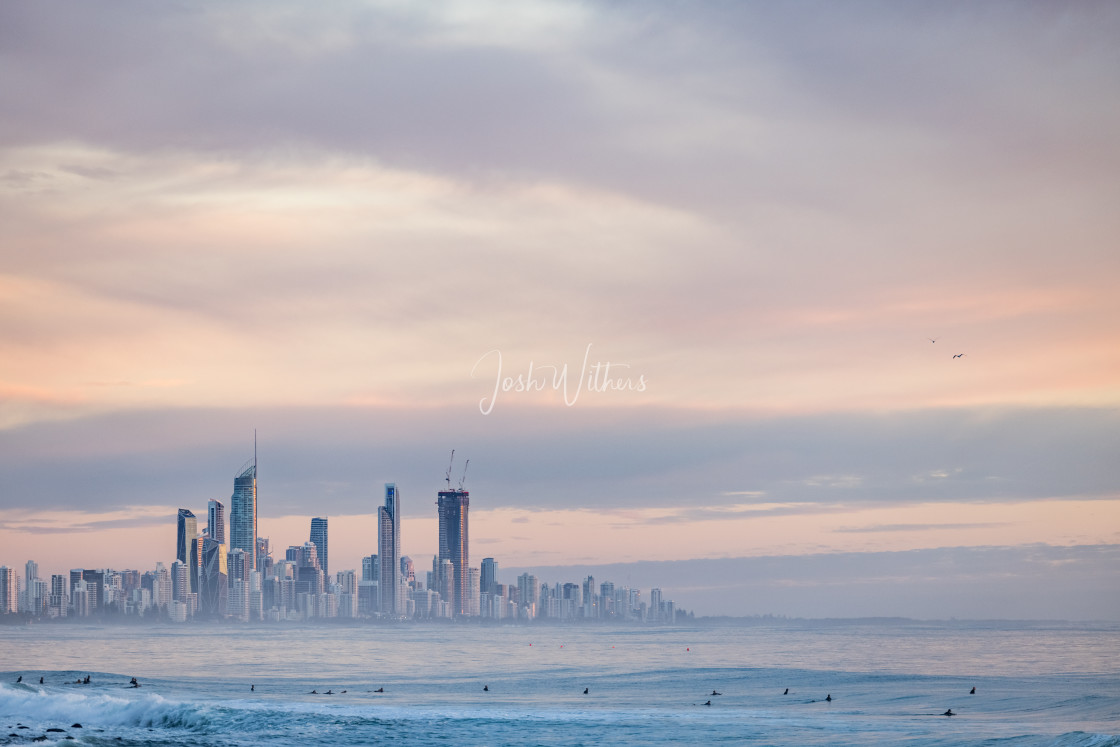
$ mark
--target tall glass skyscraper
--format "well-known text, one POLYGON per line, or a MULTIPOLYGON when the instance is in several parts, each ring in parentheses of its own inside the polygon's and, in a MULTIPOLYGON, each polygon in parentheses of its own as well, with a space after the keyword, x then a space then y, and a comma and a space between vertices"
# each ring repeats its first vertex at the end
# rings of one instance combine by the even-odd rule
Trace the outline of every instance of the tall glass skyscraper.
POLYGON ((319 566, 325 576, 329 575, 328 558, 328 518, 315 517, 311 519, 310 532, 310 542, 316 546, 319 566))
POLYGON ((209 536, 223 545, 226 541, 224 505, 219 501, 212 499, 208 502, 208 528, 209 536))
POLYGON ((187 564, 190 556, 190 543, 198 534, 196 516, 189 509, 179 508, 177 519, 177 542, 176 559, 183 564, 187 564))
POLYGON ((452 615, 464 615, 470 613, 469 606, 470 597, 468 587, 469 549, 468 522, 469 492, 462 490, 439 491, 437 500, 439 537, 439 558, 441 562, 450 560, 452 567, 452 598, 447 600, 451 605, 452 615))
POLYGON ((494 558, 484 558, 481 565, 480 593, 494 594, 497 583, 498 563, 494 558))
MULTIPOLYGON (((229 549, 243 549, 249 559, 250 570, 256 570, 257 505, 256 484, 256 457, 252 461, 246 464, 234 481, 234 489, 231 499, 229 522, 230 526, 230 536, 229 549)), ((218 544, 222 544, 218 538, 211 536, 218 544)))
POLYGON ((202 565, 198 595, 199 611, 203 616, 224 616, 227 610, 228 592, 228 572, 226 546, 208 537, 203 541, 202 552, 202 565))
POLYGON ((198 536, 190 540, 189 548, 188 567, 188 573, 190 592, 196 594, 200 593, 200 588, 202 571, 203 553, 203 537, 198 536))
POLYGON ((395 483, 386 483, 385 488, 385 502, 378 512, 379 581, 380 611, 383 616, 392 617, 402 616, 405 611, 405 598, 400 567, 400 498, 395 483))

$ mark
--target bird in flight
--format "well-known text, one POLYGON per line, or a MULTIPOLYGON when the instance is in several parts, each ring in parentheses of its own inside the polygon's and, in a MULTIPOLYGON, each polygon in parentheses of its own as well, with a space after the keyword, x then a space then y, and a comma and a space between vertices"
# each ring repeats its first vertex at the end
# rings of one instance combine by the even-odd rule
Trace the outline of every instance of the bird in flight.
POLYGON ((931 343, 936 343, 937 340, 933 338, 926 338, 929 339, 931 343))
POLYGON ((953 355, 953 357, 954 359, 965 356, 965 354, 961 353, 962 354, 957 354, 953 355))

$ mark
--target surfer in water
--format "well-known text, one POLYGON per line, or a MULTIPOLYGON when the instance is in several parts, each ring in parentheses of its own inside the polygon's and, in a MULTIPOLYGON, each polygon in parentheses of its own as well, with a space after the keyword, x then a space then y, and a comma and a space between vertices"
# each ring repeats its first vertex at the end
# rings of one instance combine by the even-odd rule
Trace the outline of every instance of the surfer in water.
POLYGON ((976 694, 976 689, 974 685, 971 689, 969 694, 972 695, 976 694))
POLYGON ((955 715, 950 708, 946 712, 941 715, 945 716, 950 716, 950 717, 955 715))
POLYGON ((589 694, 589 688, 585 688, 585 689, 583 692, 583 694, 589 694))
POLYGON ((783 695, 787 695, 789 694, 789 690, 790 689, 786 688, 783 694, 783 695))
POLYGON ((252 691, 250 692, 255 692, 255 684, 252 684, 250 690, 252 691))
POLYGON ((22 675, 21 675, 17 677, 16 683, 18 684, 22 682, 22 675))
POLYGON ((140 685, 135 677, 131 678, 130 686, 133 688, 138 688, 141 686, 140 685))
POLYGON ((489 690, 488 685, 484 685, 483 690, 484 692, 488 692, 489 690))
POLYGON ((832 701, 831 694, 829 693, 826 698, 826 702, 830 702, 832 701))
POLYGON ((379 693, 383 693, 384 691, 383 687, 381 688, 379 688, 372 692, 379 693))

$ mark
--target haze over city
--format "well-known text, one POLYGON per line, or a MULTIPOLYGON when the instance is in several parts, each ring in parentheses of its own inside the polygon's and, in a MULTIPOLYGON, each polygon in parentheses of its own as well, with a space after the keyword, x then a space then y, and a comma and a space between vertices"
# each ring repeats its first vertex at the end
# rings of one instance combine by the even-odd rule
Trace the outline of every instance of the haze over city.
POLYGON ((354 568, 375 549, 384 483, 401 486, 401 551, 421 564, 437 552, 436 504, 450 448, 470 457, 471 555, 501 557, 502 572, 559 580, 591 575, 664 592, 696 614, 1120 619, 1120 317, 1117 197, 1120 192, 1120 8, 1104 5, 934 5, 604 4, 532 3, 345 4, 331 9, 255 2, 218 6, 4 4, 0 14, 0 497, 0 566, 36 560, 46 575, 84 567, 150 568, 174 559, 176 509, 226 500, 259 432, 259 534, 281 547, 306 541, 309 517, 330 516, 332 567, 354 568))

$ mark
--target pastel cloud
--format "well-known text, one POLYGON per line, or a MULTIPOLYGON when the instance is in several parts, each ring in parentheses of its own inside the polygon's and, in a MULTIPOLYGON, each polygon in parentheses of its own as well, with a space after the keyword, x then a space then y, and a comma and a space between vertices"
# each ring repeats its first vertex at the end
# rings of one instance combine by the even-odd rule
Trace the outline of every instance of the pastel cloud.
MULTIPOLYGON (((250 428, 259 427, 273 450, 261 506, 293 523, 312 498, 338 516, 365 516, 383 479, 427 491, 447 448, 471 450, 479 493, 494 511, 601 510, 608 526, 640 506, 647 541, 676 521, 782 522, 844 510, 886 511, 807 534, 802 548, 948 541, 959 532, 981 543, 1104 541, 1089 521, 1053 517, 1052 532, 1022 532, 981 505, 1109 507, 1116 494, 1115 437, 1120 395, 1120 255, 1116 251, 1119 9, 1107 6, 726 5, 534 3, 370 3, 323 10, 291 2, 188 7, 69 3, 0 6, 0 459, 0 508, 109 511, 222 498, 250 428), (579 363, 591 343, 591 358, 648 380, 646 391, 583 392, 572 408, 555 389, 501 393, 491 416, 478 411, 498 375, 486 351, 501 350, 505 375, 579 363), (917 506, 949 506, 963 516, 938 519, 917 506)), ((54 524, 22 525, 44 538, 54 524)))

